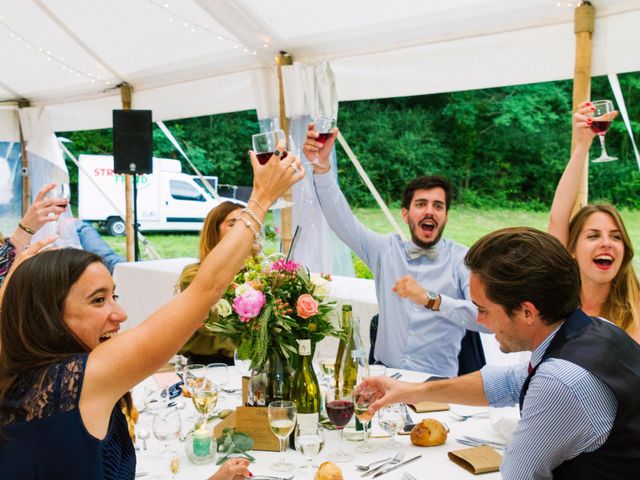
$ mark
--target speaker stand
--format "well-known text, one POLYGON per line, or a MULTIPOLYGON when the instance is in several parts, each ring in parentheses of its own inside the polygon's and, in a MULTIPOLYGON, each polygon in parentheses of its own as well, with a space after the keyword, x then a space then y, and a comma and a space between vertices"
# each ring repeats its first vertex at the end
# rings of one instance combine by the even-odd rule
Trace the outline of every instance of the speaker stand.
POLYGON ((134 242, 134 258, 135 262, 140 261, 140 257, 138 237, 138 230, 137 207, 137 174, 132 172, 133 180, 133 220, 134 242))

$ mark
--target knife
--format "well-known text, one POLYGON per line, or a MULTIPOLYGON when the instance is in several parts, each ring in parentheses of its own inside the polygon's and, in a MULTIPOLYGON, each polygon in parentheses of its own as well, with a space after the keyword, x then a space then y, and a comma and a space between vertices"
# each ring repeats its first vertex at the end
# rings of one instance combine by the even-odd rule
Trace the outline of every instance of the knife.
POLYGON ((372 478, 376 478, 387 473, 407 464, 412 462, 422 457, 422 455, 418 455, 408 460, 404 461, 392 466, 390 466, 376 473, 372 478))

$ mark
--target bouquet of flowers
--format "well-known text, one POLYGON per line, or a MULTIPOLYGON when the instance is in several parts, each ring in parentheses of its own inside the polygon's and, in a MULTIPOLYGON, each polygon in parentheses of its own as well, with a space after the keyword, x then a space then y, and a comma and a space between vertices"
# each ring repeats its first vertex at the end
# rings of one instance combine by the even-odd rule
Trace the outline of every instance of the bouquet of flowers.
POLYGON ((240 358, 251 360, 251 369, 259 368, 264 364, 271 349, 279 349, 285 358, 298 353, 297 339, 310 339, 314 344, 327 336, 342 336, 339 316, 335 308, 335 302, 328 302, 324 299, 329 292, 330 275, 309 274, 307 268, 279 256, 275 261, 252 257, 246 262, 244 270, 238 273, 220 301, 214 307, 216 314, 204 325, 217 334, 230 338, 236 342, 240 358))

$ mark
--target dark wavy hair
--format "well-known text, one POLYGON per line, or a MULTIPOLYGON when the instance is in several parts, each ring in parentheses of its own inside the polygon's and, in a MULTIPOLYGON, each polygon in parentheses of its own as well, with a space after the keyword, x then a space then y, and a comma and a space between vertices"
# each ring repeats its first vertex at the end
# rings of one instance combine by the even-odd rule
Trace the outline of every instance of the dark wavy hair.
MULTIPOLYGON (((74 355, 89 352, 90 348, 81 341, 66 324, 63 317, 65 302, 71 288, 89 266, 94 263, 102 263, 102 259, 98 255, 78 249, 60 249, 44 251, 25 261, 17 267, 7 284, 0 309, 0 405, 18 379, 29 372, 42 371, 39 378, 41 385, 48 366, 65 360, 74 355)), ((129 398, 125 395, 124 400, 130 407, 129 398)))
POLYGON ((477 241, 466 254, 465 263, 473 274, 477 275, 484 284, 487 298, 496 304, 501 305, 509 316, 521 307, 523 302, 528 301, 535 305, 546 323, 552 324, 563 320, 580 305, 580 278, 578 265, 563 245, 551 234, 527 227, 502 229, 486 235, 477 241))
POLYGON ((445 195, 446 210, 449 210, 451 203, 451 185, 448 179, 444 177, 436 175, 429 175, 415 178, 406 186, 403 192, 402 203, 402 207, 409 210, 415 191, 420 190, 428 190, 436 188, 443 188, 445 195))

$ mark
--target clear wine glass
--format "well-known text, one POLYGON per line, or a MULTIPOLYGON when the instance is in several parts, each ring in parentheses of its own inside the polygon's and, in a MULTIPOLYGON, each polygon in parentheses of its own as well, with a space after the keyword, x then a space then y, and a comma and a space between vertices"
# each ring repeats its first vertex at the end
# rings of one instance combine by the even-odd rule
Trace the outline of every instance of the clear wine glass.
POLYGON ((75 220, 71 217, 67 216, 66 213, 70 196, 70 189, 68 184, 64 183, 58 183, 49 191, 45 195, 45 199, 51 199, 64 200, 64 202, 57 205, 57 206, 66 209, 57 219, 55 227, 56 228, 55 233, 59 238, 53 244, 58 247, 71 247, 75 246, 73 239, 73 232, 75 232, 75 220))
MULTIPOLYGON (((314 120, 315 131, 320 135, 316 139, 317 142, 322 143, 323 147, 328 140, 331 136, 334 128, 336 127, 337 121, 335 117, 327 115, 318 115, 314 120)), ((317 152, 315 157, 311 163, 314 164, 319 163, 319 157, 317 152)))
POLYGON ((605 146, 605 136, 612 122, 612 114, 615 110, 613 104, 610 100, 597 100, 592 102, 594 109, 591 126, 592 130, 598 134, 601 146, 601 156, 591 161, 594 163, 600 163, 618 160, 618 158, 610 156, 607 154, 605 146))
POLYGON ((327 457, 334 462, 348 462, 354 459, 354 455, 344 450, 343 431, 344 427, 348 424, 353 415, 354 409, 352 390, 348 388, 336 389, 330 388, 325 391, 325 409, 331 422, 339 432, 339 443, 338 450, 327 457))
POLYGON ((268 406, 268 416, 270 427, 274 435, 279 439, 280 447, 280 460, 276 463, 270 466, 271 469, 282 472, 293 470, 297 466, 285 460, 286 439, 293 430, 296 423, 297 415, 296 405, 292 402, 288 401, 273 401, 268 406))
POLYGON ((166 458, 172 456, 174 452, 168 442, 177 440, 181 433, 182 424, 179 411, 174 408, 166 408, 159 411, 153 416, 152 427, 152 431, 155 438, 163 443, 163 447, 160 453, 161 457, 166 458))
POLYGON ((354 401, 354 409, 356 416, 363 426, 364 434, 364 441, 361 445, 356 446, 354 450, 361 453, 370 453, 377 450, 376 446, 369 442, 368 431, 368 425, 374 415, 368 411, 370 405, 377 399, 375 390, 368 388, 366 388, 358 392, 354 391, 353 395, 354 401))
MULTIPOLYGON (((188 364, 183 371, 183 395, 187 398, 191 398, 193 402, 193 390, 196 385, 203 382, 206 377, 206 373, 207 369, 205 364, 188 364)), ((191 416, 189 420, 196 421, 200 418, 196 416, 191 416)))
POLYGON ((382 444, 382 448, 389 448, 393 449, 398 448, 402 448, 403 444, 397 441, 396 437, 397 433, 403 429, 406 423, 405 411, 402 404, 392 404, 381 408, 378 412, 378 423, 384 430, 393 436, 386 442, 382 444))
POLYGON ((223 363, 211 363, 207 365, 207 378, 217 385, 219 390, 223 390, 224 386, 228 383, 229 377, 229 370, 227 365, 223 363))
POLYGON ((305 466, 300 467, 300 472, 313 476, 313 470, 312 461, 323 449, 325 442, 323 430, 320 424, 316 424, 315 427, 309 427, 309 424, 302 427, 299 425, 296 426, 295 431, 294 442, 296 450, 306 458, 307 462, 305 466))
MULTIPOLYGON (((284 131, 280 129, 266 132, 264 132, 252 135, 252 142, 253 150, 255 153, 260 164, 264 165, 270 160, 274 153, 278 144, 284 142, 285 150, 281 152, 280 159, 284 159, 287 155, 285 137, 284 131)), ((294 204, 285 200, 281 196, 271 208, 273 210, 290 207, 294 204)))

